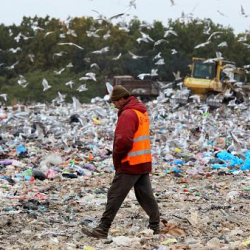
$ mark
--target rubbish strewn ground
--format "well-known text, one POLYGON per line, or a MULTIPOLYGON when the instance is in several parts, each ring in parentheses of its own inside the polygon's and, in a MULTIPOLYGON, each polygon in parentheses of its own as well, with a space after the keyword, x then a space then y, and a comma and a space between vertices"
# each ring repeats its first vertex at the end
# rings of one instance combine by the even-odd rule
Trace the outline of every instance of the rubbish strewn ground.
POLYGON ((30 107, 20 106, 14 110, 10 106, 1 121, 0 162, 0 215, 0 249, 147 249, 173 250, 178 249, 248 249, 250 241, 249 213, 250 209, 249 138, 250 117, 248 108, 225 106, 216 110, 208 110, 205 105, 191 103, 184 107, 176 107, 170 103, 155 101, 147 104, 151 120, 151 127, 153 162, 152 184, 161 212, 161 235, 153 235, 151 230, 147 229, 147 216, 138 204, 132 191, 130 193, 116 217, 107 240, 97 240, 85 237, 81 232, 81 225, 95 226, 104 210, 106 195, 114 174, 111 156, 113 134, 116 121, 116 110, 102 99, 95 103, 76 106, 65 104, 58 106, 35 105, 30 107))

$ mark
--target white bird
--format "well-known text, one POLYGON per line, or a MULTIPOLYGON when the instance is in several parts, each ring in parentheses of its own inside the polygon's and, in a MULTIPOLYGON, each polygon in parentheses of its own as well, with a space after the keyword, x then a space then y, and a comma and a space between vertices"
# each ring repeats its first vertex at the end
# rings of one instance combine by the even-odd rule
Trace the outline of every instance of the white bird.
POLYGON ((219 34, 223 34, 223 32, 217 31, 215 32, 213 32, 209 37, 207 40, 207 41, 211 41, 212 37, 219 34))
POLYGON ((15 66, 20 62, 18 61, 13 64, 13 65, 5 67, 6 69, 11 70, 15 68, 15 66))
POLYGON ((161 57, 161 52, 160 52, 155 56, 154 56, 152 60, 160 59, 161 57))
POLYGON ((92 79, 88 76, 82 76, 84 77, 80 77, 79 80, 83 80, 86 81, 92 79))
POLYGON ((229 107, 235 107, 236 105, 236 98, 234 98, 234 99, 229 101, 227 105, 229 107))
POLYGON ((17 81, 20 86, 24 88, 29 84, 25 78, 23 77, 25 76, 20 75, 20 79, 17 80, 19 81, 17 81))
POLYGON ((210 23, 207 23, 204 27, 203 33, 209 35, 211 28, 210 23))
POLYGON ((14 36, 14 39, 18 44, 20 40, 22 36, 22 35, 21 31, 15 38, 14 36))
POLYGON ((144 76, 150 76, 150 73, 142 73, 137 76, 137 77, 142 80, 146 77, 144 76))
POLYGON ((78 93, 79 92, 87 91, 88 89, 86 86, 86 84, 83 84, 81 85, 77 88, 78 93))
POLYGON ((68 43, 58 43, 58 45, 67 45, 74 46, 82 50, 83 50, 85 49, 80 46, 74 43, 70 42, 68 43))
POLYGON ((243 152, 241 147, 240 142, 236 136, 230 131, 230 134, 232 138, 232 143, 234 147, 234 150, 237 155, 243 157, 241 158, 245 158, 246 157, 242 155, 243 152))
POLYGON ((109 46, 107 46, 103 48, 102 49, 91 52, 91 53, 96 54, 101 54, 105 53, 109 51, 109 46))
POLYGON ((28 54, 28 56, 31 62, 34 63, 34 59, 35 55, 33 54, 28 54))
POLYGON ((120 54, 116 57, 112 58, 112 60, 116 60, 115 61, 120 59, 120 58, 122 54, 123 53, 118 53, 120 54))
MULTIPOLYGON (((81 108, 81 104, 79 100, 75 97, 73 96, 72 98, 73 102, 72 106, 73 104, 73 109, 76 110, 80 109, 81 108)), ((79 120, 81 121, 80 118, 79 120)))
POLYGON ((227 98, 233 96, 234 93, 232 92, 230 88, 228 88, 224 94, 225 97, 227 98))
POLYGON ((177 73, 173 72, 172 72, 175 78, 175 80, 181 80, 182 79, 180 75, 180 71, 175 72, 177 73))
POLYGON ((25 40, 26 40, 30 39, 35 37, 28 37, 22 34, 22 38, 25 40))
POLYGON ((222 42, 217 46, 220 47, 228 47, 228 45, 226 41, 222 42))
POLYGON ((45 78, 42 80, 43 90, 44 91, 45 91, 49 89, 50 88, 52 87, 48 84, 48 82, 45 78))
POLYGON ((71 35, 75 37, 77 37, 77 35, 75 31, 70 29, 67 29, 69 30, 65 33, 68 35, 71 35))
POLYGON ((64 55, 65 54, 67 54, 67 52, 63 51, 59 51, 61 52, 55 53, 53 54, 53 58, 56 56, 60 57, 64 55))
POLYGON ((222 53, 218 51, 216 51, 216 59, 223 60, 225 58, 222 57, 222 53))
POLYGON ((18 53, 16 52, 21 51, 23 50, 19 47, 15 48, 10 48, 9 51, 13 53, 18 53))
POLYGON ((53 98, 52 102, 56 102, 60 104, 61 103, 65 101, 66 95, 67 94, 62 94, 59 92, 58 91, 58 95, 54 100, 53 98))
POLYGON ((103 37, 106 41, 111 35, 110 34, 110 30, 108 30, 106 34, 103 35, 103 37))
POLYGON ((194 49, 201 48, 199 47, 204 47, 210 43, 210 41, 208 41, 203 43, 202 43, 195 46, 194 49))
POLYGON ((35 31, 39 31, 37 30, 43 31, 44 29, 36 25, 34 25, 30 27, 35 31))
POLYGON ((96 29, 98 30, 94 30, 86 31, 88 37, 94 37, 99 38, 100 36, 96 33, 102 30, 104 29, 96 29))
POLYGON ((1 96, 6 102, 7 100, 7 94, 0 94, 0 98, 1 96))
POLYGON ((96 19, 94 20, 100 20, 108 23, 111 24, 111 21, 114 19, 116 19, 126 14, 124 13, 120 13, 112 16, 108 18, 107 18, 102 15, 97 11, 95 10, 91 10, 99 14, 99 17, 96 19))
POLYGON ((164 39, 160 39, 158 40, 154 43, 154 47, 159 45, 164 42, 168 42, 168 41, 164 39))
POLYGON ((173 82, 167 83, 162 82, 158 81, 158 83, 161 89, 172 88, 172 87, 174 83, 173 82))
POLYGON ((93 68, 94 67, 99 70, 100 68, 98 64, 96 63, 92 63, 90 66, 90 68, 93 68))
POLYGON ((109 94, 111 94, 113 89, 113 86, 108 82, 106 82, 106 87, 109 94))
POLYGON ((71 90, 74 83, 75 84, 71 79, 70 81, 65 83, 66 86, 70 86, 71 90))
POLYGON ((171 53, 172 55, 177 53, 179 52, 175 49, 171 49, 171 53))
POLYGON ((148 39, 140 37, 141 38, 137 38, 136 41, 140 44, 142 42, 148 43, 149 42, 148 39))
POLYGON ((140 28, 145 28, 149 30, 153 28, 153 25, 151 23, 144 21, 140 24, 140 28))
POLYGON ((62 69, 58 71, 54 71, 54 72, 56 75, 60 75, 65 69, 66 68, 62 68, 62 69))
POLYGON ((151 71, 150 75, 153 76, 158 76, 158 69, 151 69, 151 71))
POLYGON ((58 93, 57 102, 60 103, 65 101, 66 95, 67 94, 61 94, 59 91, 58 93))
POLYGON ((66 65, 66 69, 67 68, 73 67, 73 65, 74 64, 70 63, 66 65))
POLYGON ((183 84, 185 83, 182 82, 180 82, 175 85, 179 86, 180 89, 183 89, 183 84))
POLYGON ((48 31, 50 32, 46 32, 43 38, 45 38, 49 35, 55 32, 56 31, 48 31))
POLYGON ((238 41, 241 42, 246 42, 247 41, 247 37, 246 33, 243 37, 239 37, 238 41))
POLYGON ((130 30, 129 28, 124 25, 122 26, 120 26, 119 29, 120 30, 127 32, 131 31, 130 30))
POLYGON ((91 77, 89 78, 95 81, 96 81, 96 74, 92 72, 89 72, 85 74, 87 77, 91 77))
POLYGON ((137 60, 135 59, 145 58, 145 56, 139 56, 134 54, 130 51, 127 52, 132 56, 132 59, 134 59, 137 60))
POLYGON ((142 36, 142 38, 147 39, 149 41, 154 42, 154 41, 149 35, 144 33, 145 32, 140 31, 140 32, 142 36))
POLYGON ((179 36, 178 35, 173 29, 168 29, 170 30, 165 31, 164 36, 165 37, 169 36, 169 34, 171 34, 175 36, 179 36))
POLYGON ((155 64, 156 65, 164 65, 165 63, 164 58, 162 58, 158 60, 155 64))
POLYGON ((63 32, 62 34, 59 34, 59 38, 66 38, 66 36, 63 32))

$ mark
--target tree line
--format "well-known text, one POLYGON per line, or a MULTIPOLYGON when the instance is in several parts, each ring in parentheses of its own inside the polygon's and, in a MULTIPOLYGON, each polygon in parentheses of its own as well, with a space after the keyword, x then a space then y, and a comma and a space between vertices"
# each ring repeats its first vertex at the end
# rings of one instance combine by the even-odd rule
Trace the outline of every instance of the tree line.
POLYGON ((122 22, 114 24, 105 20, 96 20, 91 17, 69 18, 65 21, 49 17, 42 18, 36 17, 24 17, 20 25, 0 25, 0 94, 6 93, 8 97, 7 101, 0 100, 9 104, 14 101, 23 102, 51 102, 59 95, 65 95, 65 101, 72 102, 73 95, 82 102, 88 102, 95 96, 103 97, 106 92, 105 82, 112 79, 116 75, 130 75, 137 79, 141 73, 160 81, 174 81, 173 72, 181 71, 181 76, 188 74, 191 57, 216 58, 216 52, 220 52, 224 59, 235 62, 237 66, 249 69, 250 55, 250 37, 249 32, 235 35, 232 28, 213 23, 211 19, 191 19, 187 21, 169 19, 167 26, 156 20, 153 24, 134 19, 127 23, 122 22), (45 78, 51 87, 44 91, 42 82, 45 78))

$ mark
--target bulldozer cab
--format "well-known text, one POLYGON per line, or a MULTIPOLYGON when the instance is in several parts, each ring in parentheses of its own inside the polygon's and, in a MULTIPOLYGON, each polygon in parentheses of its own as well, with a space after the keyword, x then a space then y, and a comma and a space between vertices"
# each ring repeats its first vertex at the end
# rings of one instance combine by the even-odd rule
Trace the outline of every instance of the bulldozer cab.
POLYGON ((192 73, 192 77, 196 78, 207 79, 211 79, 215 78, 216 74, 216 67, 214 62, 209 62, 207 63, 203 61, 205 60, 196 60, 193 62, 192 73))

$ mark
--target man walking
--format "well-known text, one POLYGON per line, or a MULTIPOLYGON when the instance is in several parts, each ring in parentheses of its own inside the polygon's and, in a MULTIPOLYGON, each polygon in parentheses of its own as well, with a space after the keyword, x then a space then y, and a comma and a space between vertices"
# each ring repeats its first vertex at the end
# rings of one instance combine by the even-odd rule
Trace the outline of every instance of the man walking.
POLYGON ((108 192, 106 208, 102 216, 100 224, 96 228, 90 229, 83 227, 82 232, 89 236, 97 238, 107 238, 109 229, 119 209, 132 187, 134 187, 135 195, 139 203, 149 217, 149 228, 153 230, 154 234, 160 234, 160 215, 158 205, 153 194, 149 174, 152 169, 152 159, 150 147, 150 142, 149 119, 145 105, 135 97, 131 96, 127 89, 120 85, 118 85, 113 88, 111 96, 111 100, 118 110, 118 119, 115 131, 113 147, 113 162, 116 172, 111 186, 108 192))

